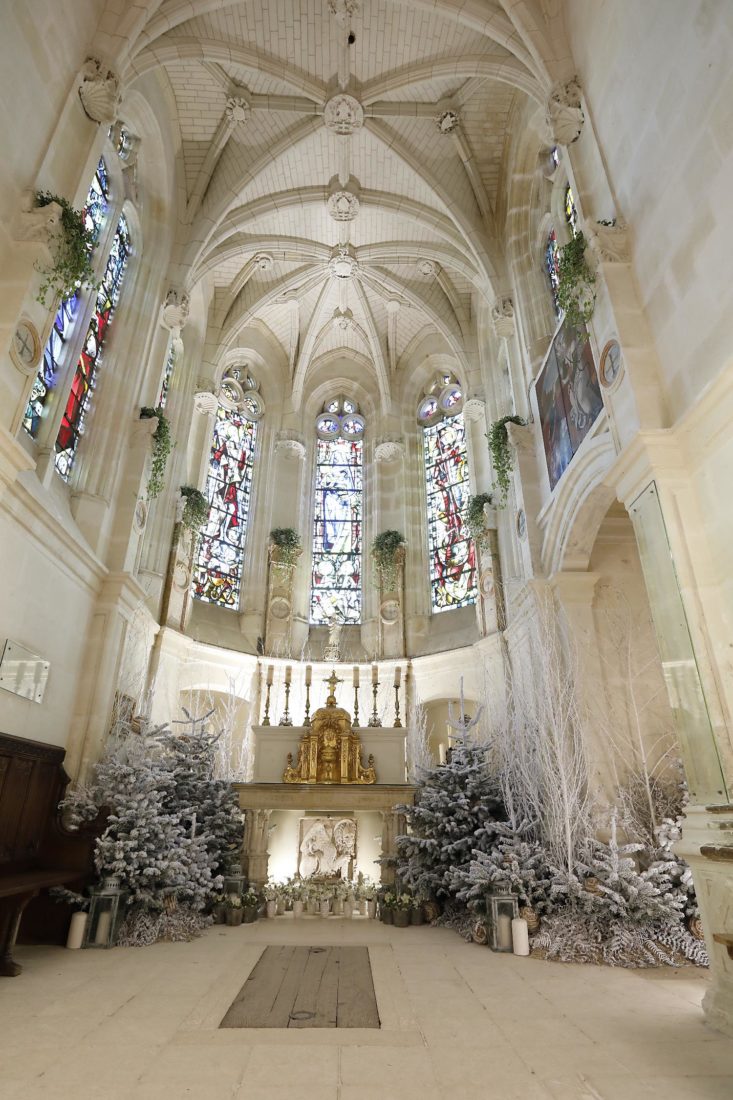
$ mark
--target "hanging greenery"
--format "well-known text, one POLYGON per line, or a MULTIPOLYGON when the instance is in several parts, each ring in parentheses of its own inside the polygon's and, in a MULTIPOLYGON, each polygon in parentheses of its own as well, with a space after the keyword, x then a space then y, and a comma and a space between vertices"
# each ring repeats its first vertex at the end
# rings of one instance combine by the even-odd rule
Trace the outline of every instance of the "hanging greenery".
POLYGON ((270 538, 271 544, 279 550, 279 562, 288 565, 294 565, 297 561, 301 548, 301 539, 299 534, 294 528, 277 528, 270 531, 270 538))
POLYGON ((40 208, 57 202, 62 211, 59 228, 53 235, 51 241, 52 262, 49 267, 36 267, 43 277, 36 300, 44 307, 50 294, 51 299, 69 297, 79 286, 97 287, 92 262, 92 252, 95 241, 94 228, 86 228, 83 213, 75 209, 66 199, 46 191, 38 191, 35 196, 36 206, 40 208))
POLYGON ((583 233, 579 232, 572 240, 559 251, 558 271, 559 281, 557 291, 558 302, 565 315, 565 319, 571 326, 578 328, 592 319, 595 306, 596 296, 593 288, 597 278, 585 259, 586 241, 583 233))
POLYGON ((482 493, 469 497, 465 515, 465 523, 471 537, 480 549, 488 549, 489 543, 484 512, 485 505, 491 506, 493 502, 492 494, 482 493))
POLYGON ((371 551, 377 574, 377 584, 384 592, 392 591, 396 588, 398 576, 399 552, 407 544, 404 537, 398 530, 387 530, 378 534, 372 542, 371 551))
POLYGON ((209 504, 203 493, 193 486, 182 486, 180 492, 185 501, 181 522, 184 527, 197 534, 208 518, 209 504))
POLYGON ((140 407, 140 419, 157 418, 158 424, 153 436, 153 446, 151 460, 151 468, 147 488, 147 498, 151 500, 157 497, 163 489, 167 460, 173 445, 171 434, 170 423, 160 407, 140 407))
POLYGON ((502 507, 506 505, 513 462, 506 424, 511 423, 523 426, 527 422, 519 416, 510 415, 499 419, 492 424, 486 436, 489 446, 495 478, 495 485, 499 493, 491 500, 495 507, 502 507))

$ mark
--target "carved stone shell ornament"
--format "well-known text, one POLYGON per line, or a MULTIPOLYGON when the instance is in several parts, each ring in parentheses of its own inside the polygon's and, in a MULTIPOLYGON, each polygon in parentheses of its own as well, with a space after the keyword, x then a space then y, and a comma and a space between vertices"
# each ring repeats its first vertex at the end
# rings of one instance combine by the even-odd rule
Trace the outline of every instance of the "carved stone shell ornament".
POLYGON ((79 96, 84 110, 88 117, 97 123, 112 124, 116 118, 120 100, 119 81, 117 77, 112 71, 105 68, 100 61, 94 58, 87 58, 82 70, 82 80, 79 90, 79 96))
POLYGON ((584 115, 581 105, 580 86, 576 78, 564 84, 555 85, 548 98, 546 118, 553 141, 559 145, 570 145, 580 137, 584 123, 584 115))

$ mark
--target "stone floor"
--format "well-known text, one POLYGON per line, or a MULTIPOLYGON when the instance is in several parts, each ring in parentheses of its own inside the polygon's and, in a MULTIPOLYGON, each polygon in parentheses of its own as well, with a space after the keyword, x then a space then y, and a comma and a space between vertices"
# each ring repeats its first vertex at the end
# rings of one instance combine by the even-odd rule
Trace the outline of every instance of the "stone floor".
POLYGON ((491 1100, 728 1100, 733 1097, 733 1042, 706 1028, 699 1005, 707 982, 699 970, 632 971, 561 965, 503 955, 464 942, 451 931, 426 927, 400 930, 362 919, 308 918, 296 921, 289 916, 236 929, 214 927, 195 943, 106 951, 70 951, 54 948, 19 948, 25 972, 17 979, 0 979, 0 1096, 5 1100, 20 1098, 179 1098, 273 1100, 491 1100), (382 1028, 378 1030, 217 1030, 220 1021, 266 944, 368 944, 382 1028))

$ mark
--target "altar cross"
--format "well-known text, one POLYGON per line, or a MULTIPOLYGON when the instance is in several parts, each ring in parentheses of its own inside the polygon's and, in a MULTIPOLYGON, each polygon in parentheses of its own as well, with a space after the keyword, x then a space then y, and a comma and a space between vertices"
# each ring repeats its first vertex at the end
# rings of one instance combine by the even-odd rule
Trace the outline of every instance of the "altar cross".
POLYGON ((336 674, 334 669, 331 674, 328 678, 324 678, 324 682, 329 686, 329 694, 327 700, 327 705, 335 705, 336 701, 335 696, 336 684, 343 682, 336 674))

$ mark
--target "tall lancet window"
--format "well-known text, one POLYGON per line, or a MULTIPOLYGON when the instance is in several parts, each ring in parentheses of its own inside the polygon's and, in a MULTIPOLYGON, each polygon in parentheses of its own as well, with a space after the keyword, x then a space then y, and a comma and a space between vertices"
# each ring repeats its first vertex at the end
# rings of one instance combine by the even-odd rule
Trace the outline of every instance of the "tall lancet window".
MULTIPOLYGON (((58 305, 52 328, 29 400, 22 426, 33 438, 37 435, 49 394, 56 386, 65 348, 69 339, 78 310, 81 294, 78 288, 58 305)), ((85 228, 91 231, 95 244, 109 207, 109 190, 106 166, 104 160, 100 159, 83 208, 85 228)))
POLYGON ((208 517, 199 534, 192 586, 193 596, 199 600, 235 610, 239 608, 246 531, 248 522, 258 422, 264 414, 264 404, 258 392, 258 384, 246 368, 238 366, 227 369, 222 381, 214 426, 207 483, 205 492, 209 507, 208 517))
POLYGON ((357 623, 361 621, 362 597, 362 513, 363 477, 363 439, 365 424, 355 403, 342 396, 328 402, 315 424, 317 433, 315 483, 313 556, 310 619, 315 624, 334 623, 357 623))
POLYGON ((429 572, 432 610, 436 613, 473 604, 477 597, 475 547, 464 521, 464 514, 470 492, 462 391, 455 378, 447 373, 438 376, 419 405, 418 420, 422 426, 426 484, 428 530, 429 572))
POLYGON ((119 299, 127 264, 132 248, 127 218, 122 214, 118 221, 102 281, 96 293, 95 306, 81 353, 79 357, 55 445, 55 466, 65 481, 69 479, 79 440, 84 432, 86 418, 91 402, 106 337, 119 299))

